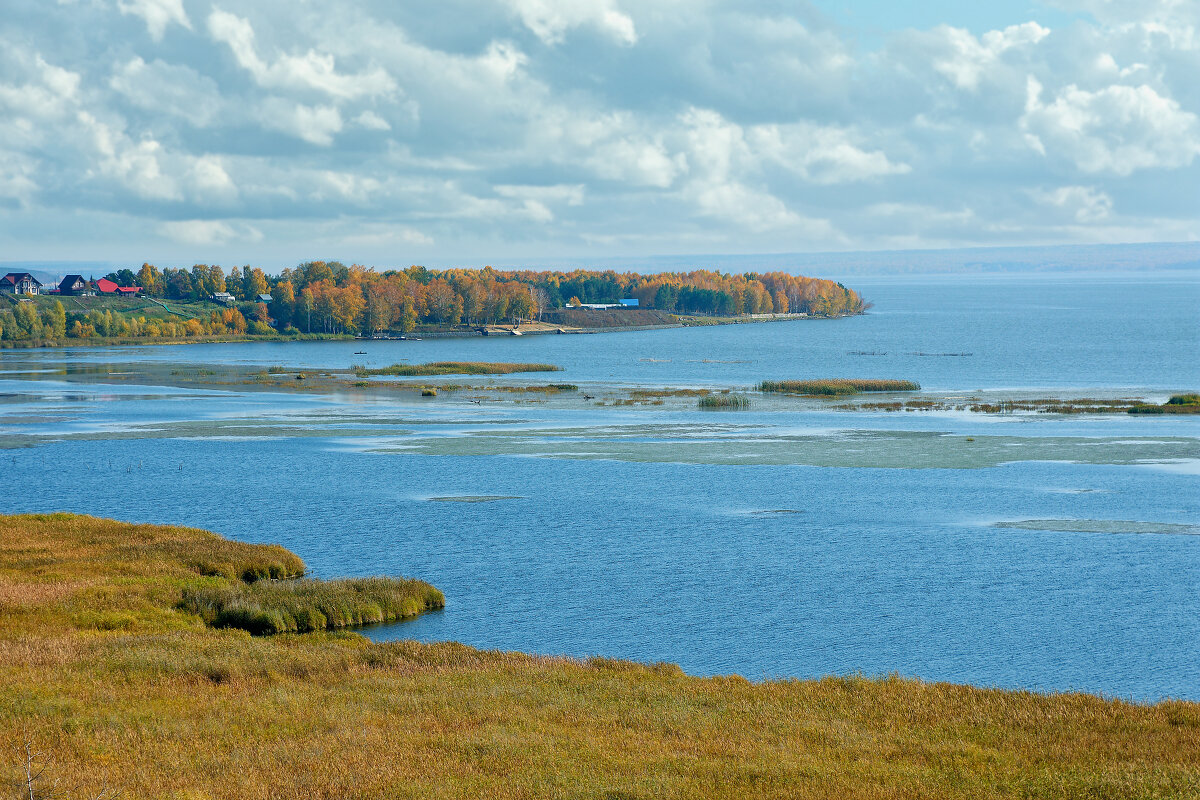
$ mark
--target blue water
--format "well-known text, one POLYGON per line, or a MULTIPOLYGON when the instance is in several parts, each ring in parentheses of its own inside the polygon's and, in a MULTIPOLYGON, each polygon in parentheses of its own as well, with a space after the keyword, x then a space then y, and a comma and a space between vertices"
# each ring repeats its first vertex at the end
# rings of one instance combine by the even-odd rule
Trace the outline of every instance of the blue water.
MULTIPOLYGON (((436 402, 119 386, 5 379, 0 376, 0 437, 61 431, 100 437, 54 440, 0 452, 0 475, 35 489, 0 498, 0 512, 72 510, 131 520, 196 525, 247 541, 283 543, 323 576, 385 574, 421 576, 445 591, 447 609, 407 623, 368 630, 368 636, 462 641, 479 647, 676 662, 695 674, 738 673, 751 678, 894 672, 928 679, 1043 690, 1075 689, 1137 699, 1200 697, 1200 535, 1074 532, 993 528, 1000 520, 1073 519, 1200 525, 1196 461, 1171 458, 1181 443, 1200 441, 1200 419, 856 413, 765 408, 746 414, 709 414, 684 408, 602 409, 564 405, 478 407, 446 397, 436 402), (1161 443, 1161 456, 1136 465, 1065 463, 1053 453, 976 469, 946 469, 917 452, 911 470, 811 466, 799 450, 795 464, 742 466, 676 462, 673 447, 692 429, 705 440, 838 427, 855 431, 939 431, 974 437, 1064 438, 1085 443, 1108 437, 1161 443), (426 437, 469 438, 481 430, 604 429, 650 442, 651 460, 374 452, 353 433, 391 418, 395 431, 371 435, 394 445, 426 437), (233 420, 288 421, 306 436, 272 430, 264 438, 223 435, 218 425, 233 420), (171 421, 198 425, 163 438, 107 438, 171 421), (473 504, 429 500, 451 495, 514 495, 515 499, 473 504), (64 418, 24 426, 13 419, 25 412, 64 418), (321 422, 331 414, 373 422, 321 422)), ((368 344, 376 359, 547 360, 567 368, 553 379, 615 383, 747 385, 763 377, 845 375, 914 378, 934 389, 1137 387, 1159 393, 1199 387, 1198 281, 1186 277, 1139 282, 1110 278, 1082 283, 1043 277, 1025 282, 995 279, 871 283, 861 288, 878 306, 867 317, 682 331, 368 344), (971 356, 910 356, 910 352, 972 352, 971 356), (849 356, 851 350, 886 351, 888 356, 849 356)), ((361 344, 322 343, 0 353, 0 370, 34 362, 163 360, 345 366, 361 344)))
POLYGON ((132 360, 344 368, 354 363, 378 366, 404 361, 464 360, 546 362, 564 367, 553 379, 577 383, 610 382, 657 385, 748 386, 768 378, 876 377, 915 380, 931 391, 1029 387, 1130 388, 1169 391, 1200 385, 1200 274, 1123 276, 1048 275, 848 279, 875 306, 867 315, 854 318, 575 336, 539 336, 386 342, 196 344, 183 346, 59 350, 22 355, 26 358, 77 361, 132 360))

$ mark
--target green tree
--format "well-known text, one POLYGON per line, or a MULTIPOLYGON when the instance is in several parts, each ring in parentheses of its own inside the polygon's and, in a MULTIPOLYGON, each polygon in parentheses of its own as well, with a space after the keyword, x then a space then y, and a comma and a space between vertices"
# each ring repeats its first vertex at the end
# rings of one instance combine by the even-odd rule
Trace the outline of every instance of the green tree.
POLYGON ((66 335, 66 314, 65 309, 61 301, 56 300, 53 306, 45 312, 44 316, 43 323, 48 335, 57 338, 64 338, 66 335))

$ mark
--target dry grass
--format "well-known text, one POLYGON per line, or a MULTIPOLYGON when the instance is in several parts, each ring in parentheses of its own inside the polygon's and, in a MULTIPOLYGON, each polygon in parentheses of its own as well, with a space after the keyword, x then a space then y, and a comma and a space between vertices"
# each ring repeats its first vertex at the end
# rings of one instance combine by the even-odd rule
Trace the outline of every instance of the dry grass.
MULTIPOLYGON (((25 726, 37 745, 55 752, 57 775, 89 798, 108 786, 128 798, 395 798, 416 797, 709 798, 1159 798, 1200 796, 1200 704, 1176 702, 1138 705, 1077 694, 1039 695, 897 679, 836 678, 752 684, 738 677, 695 679, 668 665, 645 666, 600 659, 584 661, 478 651, 458 644, 372 643, 350 632, 254 637, 243 631, 214 629, 176 605, 187 587, 237 584, 239 577, 206 576, 185 558, 190 542, 207 551, 207 564, 276 564, 279 554, 189 529, 126 525, 82 516, 0 517, 0 579, 20 604, 0 612, 0 748, 9 746, 25 726), (88 622, 102 615, 129 625, 105 628, 88 622)), ((16 777, 13 761, 0 758, 0 786, 16 777)))

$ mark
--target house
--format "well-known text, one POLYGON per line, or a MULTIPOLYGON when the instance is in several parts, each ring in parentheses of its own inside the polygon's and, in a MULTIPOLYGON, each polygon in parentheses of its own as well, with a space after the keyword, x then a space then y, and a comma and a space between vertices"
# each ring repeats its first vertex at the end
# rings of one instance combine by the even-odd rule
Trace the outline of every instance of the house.
POLYGON ((123 287, 119 286, 117 290, 120 295, 130 297, 134 297, 141 292, 141 287, 137 286, 123 287))
POLYGON ((98 292, 102 294, 116 294, 120 288, 118 284, 105 278, 95 281, 95 286, 98 292))
POLYGON ((19 273, 14 272, 6 275, 0 279, 0 292, 4 293, 34 295, 39 294, 43 284, 27 272, 19 273))
POLYGON ((86 294, 89 290, 89 283, 80 275, 72 274, 64 277, 58 286, 58 293, 62 295, 73 296, 86 294))
POLYGON ((270 294, 266 293, 261 293, 256 296, 256 301, 260 303, 269 304, 273 302, 274 298, 270 294))
POLYGON ((635 298, 626 298, 619 301, 621 306, 626 307, 639 307, 639 299, 635 298))
POLYGON ((210 296, 210 300, 213 302, 229 305, 233 305, 235 303, 235 299, 229 292, 215 292, 210 296))

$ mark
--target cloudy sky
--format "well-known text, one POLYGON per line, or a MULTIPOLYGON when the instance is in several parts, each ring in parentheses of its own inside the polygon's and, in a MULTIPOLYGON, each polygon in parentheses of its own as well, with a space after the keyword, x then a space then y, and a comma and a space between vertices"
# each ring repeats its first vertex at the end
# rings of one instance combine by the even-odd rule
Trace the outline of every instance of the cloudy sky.
POLYGON ((261 0, 4 0, 0 22, 0 259, 65 259, 287 264, 312 257, 376 264, 512 262, 527 257, 893 249, 991 245, 1195 240, 1200 233, 1200 5, 1196 0, 998 0, 985 4, 930 0, 915 11, 888 0, 496 0, 268 2, 261 0))

